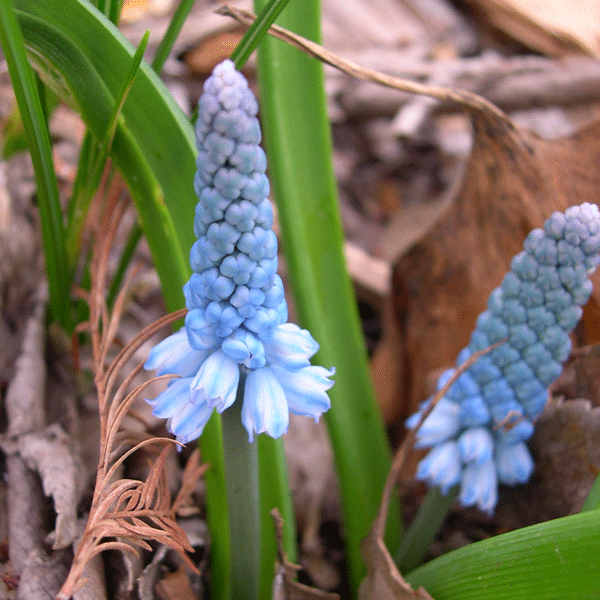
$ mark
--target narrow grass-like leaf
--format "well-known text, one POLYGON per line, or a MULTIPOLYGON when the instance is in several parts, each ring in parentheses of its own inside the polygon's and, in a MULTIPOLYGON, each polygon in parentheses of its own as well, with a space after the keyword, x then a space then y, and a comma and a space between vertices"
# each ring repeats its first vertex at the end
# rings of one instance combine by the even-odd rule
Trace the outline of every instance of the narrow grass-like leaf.
POLYGON ((219 414, 215 411, 205 427, 200 443, 203 459, 209 466, 205 475, 207 490, 208 523, 211 534, 210 559, 211 583, 211 600, 230 600, 230 530, 226 491, 225 472, 221 418, 219 414))
MULTIPOLYGON (((365 573, 359 547, 377 513, 383 487, 390 465, 390 453, 385 431, 374 398, 353 289, 346 271, 342 245, 343 239, 331 160, 332 151, 321 64, 277 40, 265 38, 259 47, 258 55, 261 113, 273 187, 278 206, 285 252, 297 311, 302 325, 308 328, 322 347, 316 358, 321 365, 336 367, 335 384, 330 391, 332 407, 325 416, 332 442, 341 491, 348 553, 353 586, 357 586, 365 573)), ((318 0, 291 3, 278 21, 281 25, 313 40, 320 36, 320 14, 318 0)), ((390 511, 387 541, 392 552, 396 551, 400 530, 397 505, 393 504, 390 511)), ((259 0, 255 4, 257 11, 266 3, 259 0)))
POLYGON ((129 233, 126 241, 121 253, 119 263, 108 288, 106 301, 108 307, 111 308, 123 281, 127 268, 131 261, 143 233, 139 223, 135 222, 129 233))
POLYGON ((7 62, 13 88, 22 119, 35 172, 43 241, 52 315, 69 332, 72 327, 69 269, 65 244, 65 234, 57 182, 53 164, 49 134, 33 72, 27 60, 22 33, 10 1, 0 2, 0 39, 7 62))
POLYGON ((151 65, 156 73, 160 74, 167 58, 193 5, 195 0, 181 0, 157 49, 151 65))
POLYGON ((123 4, 123 0, 109 0, 108 18, 113 24, 117 25, 119 20, 123 4))
POLYGON ((25 131, 18 107, 15 105, 4 121, 2 132, 2 138, 1 142, 2 150, 2 159, 7 160, 16 153, 27 150, 28 146, 27 139, 25 131))
POLYGON ((595 511, 589 511, 525 528, 472 544, 439 557, 405 576, 408 582, 414 587, 422 586, 437 600, 590 600, 600 597, 600 519, 595 511))
MULTIPOLYGON (((195 153, 193 132, 187 120, 166 89, 148 65, 143 62, 122 110, 123 119, 117 124, 110 155, 114 163, 122 173, 134 200, 162 282, 167 307, 171 310, 183 306, 182 287, 190 273, 186 255, 195 238, 191 226, 196 200, 191 182, 195 171, 195 153)), ((110 125, 111 114, 128 73, 134 53, 133 48, 111 24, 89 4, 75 0, 48 0, 42 3, 31 0, 16 0, 19 17, 31 55, 45 79, 68 101, 75 106, 96 139, 103 140, 110 125)))
POLYGON ((80 237, 91 201, 99 186, 102 175, 105 168, 123 106, 137 74, 147 46, 150 33, 148 29, 143 37, 131 61, 131 66, 114 105, 109 119, 109 123, 102 140, 93 155, 93 161, 91 168, 87 171, 87 160, 90 156, 87 152, 80 157, 84 160, 87 177, 83 193, 74 194, 70 211, 70 217, 67 230, 67 247, 70 261, 73 265, 80 251, 80 237))
POLYGON ((289 0, 269 0, 264 6, 253 23, 248 29, 240 42, 230 57, 239 71, 242 68, 251 54, 257 47, 260 42, 264 37, 270 27, 286 5, 289 0))

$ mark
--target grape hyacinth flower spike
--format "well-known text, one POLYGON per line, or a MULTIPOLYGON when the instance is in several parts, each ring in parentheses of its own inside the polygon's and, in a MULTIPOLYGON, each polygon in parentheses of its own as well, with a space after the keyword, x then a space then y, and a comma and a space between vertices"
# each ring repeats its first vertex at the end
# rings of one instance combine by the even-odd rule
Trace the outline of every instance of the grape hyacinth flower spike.
MULTIPOLYGON (((454 485, 460 484, 459 500, 465 506, 475 505, 489 514, 493 513, 497 502, 499 483, 510 485, 527 482, 535 466, 525 442, 533 433, 535 419, 542 411, 547 400, 549 386, 560 374, 571 347, 569 335, 581 317, 582 309, 593 288, 588 277, 600 262, 600 212, 595 204, 586 203, 552 215, 543 226, 530 232, 524 243, 524 250, 512 259, 511 268, 500 286, 491 293, 487 310, 479 316, 469 344, 458 356, 457 365, 461 365, 474 353, 506 339, 504 343, 479 358, 458 378, 424 421, 417 435, 416 448, 432 447, 417 467, 416 477, 440 488, 445 496, 454 485)), ((414 428, 429 401, 406 421, 407 428, 414 428)), ((443 374, 438 381, 438 391, 455 372, 451 369, 443 374)))
POLYGON ((181 443, 198 438, 215 408, 220 414, 234 403, 239 387, 243 385, 242 421, 251 441, 255 433, 265 432, 276 439, 288 430, 289 412, 318 419, 331 405, 326 392, 334 383, 329 379, 336 370, 310 365, 310 359, 320 347, 308 331, 287 322, 287 308, 282 282, 277 273, 277 238, 272 230, 273 210, 268 198, 270 184, 265 174, 267 157, 260 146, 261 132, 257 117, 258 105, 245 79, 229 59, 217 66, 204 84, 204 92, 199 101, 196 140, 199 153, 194 187, 199 200, 195 210, 194 229, 197 239, 189 253, 193 273, 184 287, 187 313, 184 327, 151 349, 145 368, 163 374, 178 375, 160 395, 149 401, 156 416, 168 419, 168 427, 181 443))

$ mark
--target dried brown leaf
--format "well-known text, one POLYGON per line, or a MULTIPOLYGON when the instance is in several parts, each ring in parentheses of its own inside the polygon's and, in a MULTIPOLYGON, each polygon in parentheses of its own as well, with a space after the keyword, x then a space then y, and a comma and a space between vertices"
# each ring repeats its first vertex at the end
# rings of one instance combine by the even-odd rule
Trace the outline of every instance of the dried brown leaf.
POLYGON ((474 10, 492 25, 534 50, 554 56, 569 56, 575 54, 589 54, 600 58, 600 13, 597 3, 586 0, 545 0, 541 3, 537 0, 466 0, 474 10))
POLYGON ((415 591, 404 579, 398 570, 382 539, 372 530, 361 544, 361 550, 366 563, 368 573, 361 583, 358 594, 359 600, 434 600, 422 587, 415 591))
POLYGON ((18 442, 19 452, 30 469, 40 473, 45 496, 52 496, 57 517, 53 545, 54 550, 64 548, 72 543, 77 536, 78 528, 77 506, 80 498, 82 483, 82 474, 83 468, 78 456, 72 450, 70 438, 57 423, 47 427, 41 431, 21 436, 18 442))

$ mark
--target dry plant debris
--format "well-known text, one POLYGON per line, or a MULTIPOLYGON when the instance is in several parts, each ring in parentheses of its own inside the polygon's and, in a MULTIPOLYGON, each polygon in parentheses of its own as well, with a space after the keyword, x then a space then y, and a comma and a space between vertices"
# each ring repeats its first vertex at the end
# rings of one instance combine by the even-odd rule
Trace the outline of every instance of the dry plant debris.
POLYGON ((361 548, 364 561, 367 567, 367 574, 361 583, 359 590, 359 600, 434 600, 423 587, 415 591, 404 579, 394 562, 384 542, 385 527, 390 503, 393 497, 393 491, 399 478, 416 439, 416 434, 427 417, 461 374, 465 371, 480 357, 494 349, 505 341, 503 340, 486 349, 473 354, 460 366, 446 383, 433 397, 429 405, 423 412, 416 426, 409 431, 396 453, 385 484, 378 513, 367 537, 363 540, 361 548))
MULTIPOLYGON (((63 600, 70 598, 82 584, 82 574, 89 560, 104 550, 119 550, 134 555, 141 549, 151 550, 150 541, 155 541, 177 551, 191 570, 198 570, 186 553, 194 551, 183 530, 176 522, 176 512, 205 468, 198 465, 197 455, 192 455, 186 474, 188 478, 177 498, 172 503, 164 466, 165 460, 175 442, 171 439, 143 436, 142 442, 121 430, 121 424, 135 400, 155 378, 140 385, 132 391, 128 389, 136 375, 142 370, 142 363, 124 376, 122 383, 117 386, 120 372, 139 347, 160 328, 180 318, 185 311, 179 311, 148 326, 123 348, 112 362, 107 365, 107 356, 116 336, 125 301, 127 285, 120 291, 110 316, 104 300, 109 252, 121 218, 125 209, 125 202, 119 192, 109 195, 98 222, 90 267, 92 286, 89 294, 80 290, 80 295, 87 299, 90 309, 90 320, 79 327, 79 331, 88 331, 91 337, 94 373, 100 412, 100 457, 90 514, 69 574, 56 598, 63 600), (155 457, 145 481, 118 478, 119 468, 129 456, 141 448, 155 451, 155 457)), ((128 278, 128 283, 136 273, 135 268, 128 278)))
POLYGON ((272 600, 340 600, 339 594, 324 592, 312 587, 299 583, 295 579, 301 567, 288 562, 283 546, 283 520, 277 508, 274 508, 271 512, 275 524, 278 546, 278 561, 273 586, 272 600))

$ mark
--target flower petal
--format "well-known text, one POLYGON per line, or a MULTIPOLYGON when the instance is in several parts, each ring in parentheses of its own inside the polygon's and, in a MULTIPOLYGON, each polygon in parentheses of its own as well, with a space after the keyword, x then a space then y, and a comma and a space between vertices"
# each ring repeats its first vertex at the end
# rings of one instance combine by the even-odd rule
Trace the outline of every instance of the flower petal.
POLYGON ((497 477, 496 466, 493 460, 480 464, 470 463, 464 470, 459 498, 462 506, 470 506, 476 504, 484 512, 491 515, 497 503, 497 477))
POLYGON ((463 432, 458 439, 458 443, 462 459, 464 463, 475 462, 479 465, 492 459, 494 444, 492 435, 487 428, 479 427, 475 428, 470 428, 463 432))
POLYGON ((435 446, 420 462, 417 467, 416 476, 417 479, 427 481, 433 486, 440 486, 443 495, 446 495, 451 487, 460 481, 462 471, 461 464, 460 454, 458 446, 455 441, 450 441, 443 444, 435 446))
POLYGON ((272 337, 265 345, 265 351, 267 359, 270 364, 274 364, 289 370, 296 370, 310 365, 310 358, 319 350, 319 344, 314 340, 309 332, 292 323, 285 323, 274 328, 272 337))
POLYGON ((232 405, 235 399, 239 381, 239 367, 237 363, 229 357, 221 350, 217 350, 210 355, 204 362, 198 371, 191 384, 191 391, 201 391, 204 395, 209 406, 216 408, 219 413, 232 405))
POLYGON ((176 414, 186 406, 190 401, 190 386, 193 378, 189 377, 174 380, 170 382, 167 388, 153 400, 146 400, 150 405, 154 407, 153 415, 159 418, 169 418, 176 414))
POLYGON ((157 370, 157 375, 174 374, 183 377, 188 377, 194 375, 206 357, 209 351, 199 351, 195 350, 189 345, 187 333, 184 326, 179 331, 169 336, 156 345, 150 352, 147 360, 143 367, 147 370, 157 370))
POLYGON ((267 433, 274 438, 279 438, 282 434, 287 432, 289 420, 288 406, 284 390, 270 368, 264 367, 249 372, 246 378, 243 404, 242 409, 242 422, 249 434, 249 441, 253 441, 253 433, 267 433))
POLYGON ((534 465, 533 460, 526 445, 523 442, 515 444, 498 444, 496 450, 496 459, 499 482, 509 485, 514 485, 517 483, 524 483, 528 481, 533 471, 534 465))
POLYGON ((201 434, 213 411, 213 407, 209 406, 206 402, 195 404, 188 402, 182 409, 167 422, 168 429, 176 436, 178 441, 184 444, 198 438, 201 434))
POLYGON ((270 368, 285 392, 286 399, 290 412, 299 415, 312 417, 317 421, 322 413, 327 411, 330 407, 330 400, 326 392, 335 383, 328 378, 335 374, 335 368, 328 370, 320 366, 308 366, 292 372, 273 364, 270 368))
MULTIPOLYGON (((458 404, 449 400, 443 396, 425 420, 417 433, 417 439, 414 448, 423 448, 436 445, 447 440, 458 432, 460 428, 460 423, 459 418, 460 408, 458 404)), ((420 418, 421 410, 408 418, 405 424, 407 428, 413 428, 417 423, 420 418)))

